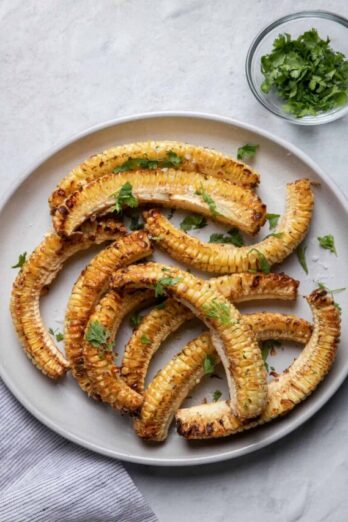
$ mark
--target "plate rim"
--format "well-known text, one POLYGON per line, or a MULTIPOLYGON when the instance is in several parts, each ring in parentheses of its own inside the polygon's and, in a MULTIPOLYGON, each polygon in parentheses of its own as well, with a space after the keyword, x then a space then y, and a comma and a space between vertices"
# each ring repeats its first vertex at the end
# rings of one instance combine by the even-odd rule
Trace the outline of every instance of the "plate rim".
MULTIPOLYGON (((106 449, 94 443, 86 441, 60 426, 40 412, 26 397, 16 386, 15 382, 7 376, 6 371, 2 366, 0 358, 0 375, 6 386, 24 408, 40 422, 66 439, 99 454, 132 463, 165 467, 192 466, 208 464, 234 459, 259 450, 281 439, 294 431, 306 422, 314 415, 330 400, 340 387, 348 375, 348 359, 344 370, 324 393, 314 403, 309 410, 296 418, 289 424, 282 427, 275 432, 257 442, 236 450, 228 450, 216 455, 185 458, 140 457, 129 454, 106 449)), ((39 156, 29 167, 25 169, 5 191, 0 199, 0 215, 21 184, 54 155, 84 138, 93 134, 122 124, 143 120, 166 118, 186 118, 201 119, 225 124, 253 132, 275 143, 295 155, 321 178, 325 181, 348 215, 348 200, 335 181, 309 156, 297 146, 256 125, 218 114, 195 111, 172 111, 162 111, 139 113, 108 120, 96 125, 91 126, 81 132, 75 133, 69 137, 39 156)))

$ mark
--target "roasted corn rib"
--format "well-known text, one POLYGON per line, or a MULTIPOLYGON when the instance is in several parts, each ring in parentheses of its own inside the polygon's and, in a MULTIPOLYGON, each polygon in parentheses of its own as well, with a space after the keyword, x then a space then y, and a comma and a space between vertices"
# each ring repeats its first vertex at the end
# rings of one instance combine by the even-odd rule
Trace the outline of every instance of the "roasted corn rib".
POLYGON ((85 369, 82 349, 85 330, 87 323, 94 308, 107 288, 110 276, 113 270, 137 261, 151 254, 152 249, 150 240, 145 232, 139 230, 115 242, 97 255, 83 271, 74 286, 68 304, 65 319, 65 350, 70 362, 72 373, 82 389, 91 394, 91 384, 85 369))
MULTIPOLYGON (((219 363, 219 357, 211 341, 208 331, 186 345, 184 349, 161 370, 156 375, 145 392, 140 418, 135 421, 134 426, 138 435, 143 438, 150 440, 163 441, 167 436, 168 430, 176 411, 192 389, 201 379, 204 375, 204 362, 207 357, 219 363)), ((308 341, 312 332, 312 327, 308 322, 295 316, 264 312, 243 316, 255 333, 258 340, 275 339, 304 343, 308 341)))
POLYGON ((149 262, 147 265, 134 265, 125 269, 121 269, 113 274, 111 285, 114 289, 132 287, 155 287, 156 294, 165 292, 190 308, 197 316, 201 318, 210 329, 213 343, 221 358, 227 375, 231 399, 230 404, 235 414, 244 419, 251 418, 260 414, 264 407, 267 397, 267 377, 262 358, 254 333, 238 311, 221 293, 214 289, 214 285, 177 268, 149 262))
MULTIPOLYGON (((83 355, 86 372, 91 384, 91 392, 94 396, 98 396, 103 401, 110 404, 113 408, 122 410, 124 412, 136 412, 140 407, 143 399, 141 395, 137 393, 128 386, 120 376, 119 370, 115 363, 113 351, 102 346, 96 346, 85 338, 83 345, 83 355)), ((100 324, 109 335, 108 340, 109 347, 113 343, 120 325, 125 316, 129 313, 140 307, 152 303, 154 296, 153 291, 150 290, 146 291, 143 290, 120 297, 116 292, 112 291, 107 292, 100 301, 91 315, 87 325, 86 331, 88 331, 90 326, 96 323, 100 324)))
POLYGON ((228 401, 220 401, 196 407, 179 410, 176 415, 177 428, 179 433, 189 439, 202 439, 223 437, 261 425, 287 413, 312 393, 328 372, 333 364, 340 335, 340 315, 331 297, 329 297, 325 290, 317 289, 308 296, 307 300, 311 307, 314 320, 314 328, 311 338, 297 359, 293 362, 291 366, 269 384, 268 403, 259 418, 247 423, 242 423, 237 417, 232 414, 228 401))
POLYGON ((287 185, 286 209, 282 219, 274 232, 259 243, 242 247, 238 247, 228 244, 207 243, 189 235, 173 226, 159 211, 155 209, 145 212, 146 228, 149 233, 157 238, 157 245, 174 258, 191 266, 204 271, 218 273, 246 272, 250 270, 260 269, 260 257, 264 256, 269 265, 279 263, 292 253, 305 236, 311 221, 314 199, 309 180, 303 179, 287 185))
MULTIPOLYGON (((126 347, 122 363, 121 373, 127 384, 139 393, 144 393, 145 379, 150 362, 154 354, 167 337, 181 326, 185 322, 195 317, 190 310, 178 302, 169 298, 160 309, 155 308, 147 315, 143 319, 139 327, 132 335, 126 347), (146 343, 141 342, 145 336, 152 342, 146 343)), ((296 299, 298 282, 284 274, 247 274, 234 274, 213 279, 208 282, 213 285, 228 299, 234 303, 250 300, 269 299, 296 299)))
POLYGON ((116 175, 112 174, 107 174, 84 186, 81 190, 70 195, 58 208, 53 217, 53 222, 57 233, 68 236, 87 219, 97 214, 111 210, 115 204, 115 196, 127 183, 132 189, 132 194, 136 199, 138 204, 151 203, 160 204, 165 206, 183 208, 199 212, 220 222, 237 226, 242 230, 251 234, 256 233, 265 221, 266 207, 252 190, 228 182, 222 179, 208 178, 199 173, 188 173, 181 170, 169 169, 165 171, 157 169, 122 172, 116 175))
POLYGON ((20 340, 26 353, 36 367, 49 377, 55 380, 66 373, 69 363, 57 347, 44 325, 40 312, 40 296, 42 292, 54 279, 62 268, 66 260, 74 254, 89 247, 95 243, 101 243, 105 241, 115 239, 126 231, 123 225, 110 219, 100 223, 86 223, 79 232, 67 239, 63 239, 54 233, 47 234, 41 244, 36 248, 22 268, 13 285, 11 301, 10 305, 13 322, 20 340))
POLYGON ((60 182, 49 199, 50 206, 53 211, 64 202, 65 198, 86 184, 106 174, 110 173, 130 158, 146 158, 152 160, 166 159, 167 154, 173 152, 180 158, 180 170, 191 172, 199 172, 206 175, 223 178, 231 182, 251 187, 256 186, 259 182, 259 175, 250 167, 241 162, 214 150, 175 141, 150 141, 148 142, 128 144, 112 148, 101 153, 94 155, 74 169, 64 178, 60 182))

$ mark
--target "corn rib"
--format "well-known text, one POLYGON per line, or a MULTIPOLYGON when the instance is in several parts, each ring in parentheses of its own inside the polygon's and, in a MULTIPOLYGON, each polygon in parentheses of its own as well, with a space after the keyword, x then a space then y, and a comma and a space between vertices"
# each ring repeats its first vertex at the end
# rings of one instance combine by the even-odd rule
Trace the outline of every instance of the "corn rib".
POLYGON ((151 254, 152 249, 150 240, 145 232, 139 230, 115 242, 97 255, 83 271, 74 286, 68 304, 65 319, 65 348, 71 367, 72 373, 82 389, 91 394, 91 384, 85 369, 82 348, 84 336, 87 323, 94 308, 107 288, 112 271, 116 269, 134 262, 151 254))
POLYGON ((56 346, 43 323, 40 311, 40 296, 42 292, 55 278, 62 268, 66 260, 76 253, 88 248, 93 244, 115 239, 126 232, 123 225, 112 220, 107 220, 102 223, 86 223, 80 231, 68 239, 63 239, 54 233, 49 233, 31 255, 16 278, 13 285, 10 307, 14 325, 25 352, 37 368, 43 373, 52 379, 56 379, 64 375, 69 367, 68 361, 56 346))
POLYGON ((199 212, 220 222, 237 226, 246 233, 255 234, 265 222, 266 207, 255 193, 249 189, 228 182, 222 179, 208 178, 199 173, 188 173, 180 170, 168 169, 164 171, 160 169, 122 172, 116 175, 112 174, 107 174, 88 184, 79 191, 72 194, 58 208, 53 217, 53 223, 57 233, 68 236, 87 219, 95 215, 111 210, 115 204, 115 195, 127 182, 132 188, 132 193, 140 205, 146 203, 153 203, 176 208, 183 208, 199 212), (207 196, 213 200, 214 210, 211 203, 206 202, 207 196))
MULTIPOLYGON (((126 346, 122 363, 121 372, 124 379, 128 385, 139 393, 144 393, 145 379, 151 359, 165 339, 176 330, 185 322, 191 320, 194 316, 190 310, 178 302, 169 298, 160 309, 155 308, 144 317, 138 329, 134 332, 126 346), (147 344, 142 343, 144 335, 151 341, 147 344)), ((222 293, 229 300, 234 303, 258 299, 280 299, 285 300, 296 299, 298 282, 283 274, 234 274, 213 279, 208 282, 222 293)))
POLYGON ((283 217, 273 234, 267 237, 257 244, 239 247, 228 244, 206 243, 194 237, 190 236, 173 226, 156 208, 144 213, 146 224, 146 230, 152 235, 158 238, 157 245, 174 258, 186 264, 206 272, 222 273, 245 272, 249 270, 259 270, 259 255, 264 256, 269 265, 279 263, 292 253, 305 236, 311 222, 314 200, 310 182, 304 179, 287 185, 286 209, 283 217))
MULTIPOLYGON (((137 433, 140 437, 149 440, 161 441, 166 439, 170 425, 175 413, 191 390, 204 376, 204 361, 208 356, 218 363, 219 358, 210 338, 208 331, 186 345, 183 350, 166 365, 154 378, 145 392, 140 418, 135 421, 134 426, 137 433)), ((287 340, 305 344, 309 339, 313 329, 308 322, 295 316, 264 312, 243 316, 255 333, 258 341, 270 339, 287 340)))
POLYGON ((289 412, 313 392, 331 368, 335 357, 340 334, 340 315, 331 297, 329 297, 325 290, 317 289, 308 296, 307 300, 312 310, 314 321, 314 328, 311 338, 299 356, 291 366, 269 384, 269 393, 266 407, 258 419, 243 424, 232 412, 227 400, 191 408, 181 409, 176 414, 176 420, 178 433, 189 439, 202 439, 223 437, 261 425, 289 412))
POLYGON ((161 287, 166 293, 188 306, 210 329, 213 342, 223 363, 228 380, 231 400, 231 407, 237 416, 244 419, 255 417, 260 414, 265 404, 267 397, 267 391, 266 374, 260 350, 252 330, 235 307, 208 282, 199 279, 180 269, 149 262, 147 265, 136 265, 114 272, 111 287, 115 289, 133 287, 156 287, 156 292, 161 287))
POLYGON ((74 169, 65 177, 61 180, 49 199, 50 206, 53 211, 72 193, 77 191, 86 184, 106 174, 110 173, 130 158, 146 158, 152 160, 158 160, 165 159, 167 154, 173 152, 182 159, 180 169, 187 172, 199 172, 206 175, 221 178, 251 188, 256 186, 259 182, 259 175, 252 168, 241 162, 214 150, 175 141, 150 141, 148 142, 128 144, 112 148, 101 153, 94 155, 74 169))

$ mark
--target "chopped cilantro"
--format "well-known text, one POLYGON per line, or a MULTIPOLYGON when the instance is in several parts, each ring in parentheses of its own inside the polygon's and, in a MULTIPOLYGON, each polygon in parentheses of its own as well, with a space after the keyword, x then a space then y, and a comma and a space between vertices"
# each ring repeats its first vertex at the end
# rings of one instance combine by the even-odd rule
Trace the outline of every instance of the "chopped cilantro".
POLYGON ((64 336, 63 333, 60 332, 51 328, 48 329, 48 330, 51 335, 55 338, 57 342, 60 342, 64 340, 64 336))
POLYGON ((112 345, 109 341, 111 336, 110 332, 98 321, 92 321, 89 325, 87 331, 85 335, 85 339, 93 346, 103 351, 112 351, 112 345))
POLYGON ((205 375, 212 374, 214 370, 215 365, 215 361, 213 357, 211 355, 207 355, 203 361, 203 365, 204 373, 205 375))
POLYGON ((230 308, 226 303, 218 301, 215 297, 209 304, 203 306, 202 308, 207 317, 218 319, 223 325, 231 325, 231 319, 230 308))
POLYGON ((215 390, 213 393, 213 401, 216 402, 221 398, 222 394, 223 393, 219 390, 215 390))
POLYGON ((283 109, 299 118, 309 115, 316 115, 321 112, 331 110, 347 103, 348 67, 348 62, 343 53, 332 50, 329 38, 322 40, 316 29, 312 29, 305 32, 296 39, 292 40, 291 35, 286 33, 280 35, 274 40, 272 52, 261 57, 261 70, 265 78, 260 89, 267 94, 272 88, 285 102, 283 109))
POLYGON ((238 148, 237 153, 237 159, 240 160, 245 160, 252 159, 255 157, 257 150, 259 147, 259 145, 247 144, 243 146, 238 148))
POLYGON ((228 235, 227 235, 216 233, 211 234, 209 241, 211 243, 227 243, 232 244, 238 247, 240 247, 244 245, 244 241, 243 237, 238 229, 234 228, 227 232, 228 235))
POLYGON ((280 214, 268 213, 266 214, 266 218, 269 222, 269 226, 270 230, 273 230, 277 226, 280 216, 280 214))
POLYGON ((10 267, 12 268, 22 268, 26 261, 27 252, 22 253, 24 254, 20 254, 17 263, 14 265, 10 267))
POLYGON ((173 151, 168 151, 165 158, 154 160, 148 159, 147 157, 141 158, 131 158, 131 157, 119 166, 113 169, 113 173, 118 173, 122 172, 135 170, 140 169, 146 169, 153 170, 159 168, 178 168, 182 162, 184 158, 180 157, 173 151))
POLYGON ((127 206, 133 208, 138 207, 138 199, 133 195, 132 190, 132 186, 128 181, 114 194, 115 204, 113 210, 119 213, 122 211, 123 206, 127 206))
POLYGON ((263 273, 268 274, 270 273, 270 266, 264 254, 258 250, 254 248, 250 250, 249 250, 248 254, 255 252, 256 253, 258 258, 258 262, 259 268, 263 273))
POLYGON ((190 215, 185 217, 183 221, 181 222, 180 227, 182 230, 186 232, 192 229, 199 229, 203 228, 207 225, 207 221, 205 217, 198 215, 190 215))
POLYGON ((339 310, 340 314, 342 312, 342 308, 341 307, 334 299, 334 294, 340 293, 346 290, 346 288, 329 289, 325 284, 321 282, 317 282, 319 288, 326 290, 331 296, 334 301, 334 303, 335 307, 339 310))
POLYGON ((205 190, 202 183, 201 184, 200 189, 195 192, 195 194, 201 196, 202 199, 208 206, 212 215, 214 217, 221 214, 217 211, 217 207, 215 202, 213 199, 205 190))
POLYGON ((172 286, 176 284, 180 281, 180 278, 175 278, 168 276, 164 276, 158 280, 155 286, 155 298, 160 297, 166 295, 165 287, 172 286))
POLYGON ((139 313, 136 312, 132 314, 129 319, 129 323, 132 328, 136 328, 138 327, 140 323, 142 318, 139 313))
POLYGON ((267 362, 267 359, 270 352, 273 348, 277 346, 277 347, 281 346, 281 342, 276 340, 265 340, 267 341, 262 341, 260 344, 261 354, 262 352, 262 358, 264 362, 265 366, 267 372, 269 372, 269 366, 267 362))
POLYGON ((130 223, 129 227, 131 231, 134 231, 139 230, 144 228, 144 223, 140 221, 140 216, 138 215, 132 215, 130 218, 130 223))
POLYGON ((333 235, 329 234, 330 235, 327 235, 320 237, 317 238, 321 247, 325 249, 327 249, 332 253, 334 253, 337 257, 337 252, 335 246, 334 238, 333 235))
POLYGON ((280 238, 285 234, 282 232, 277 233, 273 232, 275 233, 271 233, 266 236, 266 238, 269 237, 273 237, 280 238))
POLYGON ((147 335, 143 334, 140 339, 141 344, 148 345, 149 345, 153 342, 151 340, 147 335))
POLYGON ((296 249, 296 251, 295 251, 298 258, 299 262, 306 274, 308 274, 308 270, 305 254, 307 247, 302 245, 299 245, 296 249))

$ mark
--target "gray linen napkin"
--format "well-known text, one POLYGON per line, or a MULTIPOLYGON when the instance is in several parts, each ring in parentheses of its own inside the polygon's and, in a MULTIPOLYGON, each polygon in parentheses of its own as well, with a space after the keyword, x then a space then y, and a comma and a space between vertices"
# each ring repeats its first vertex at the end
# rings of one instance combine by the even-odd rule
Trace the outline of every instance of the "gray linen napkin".
POLYGON ((34 522, 38 521, 55 522, 157 522, 158 520, 137 489, 120 462, 90 452, 67 441, 41 424, 24 409, 10 393, 0 378, 0 522, 34 522))

